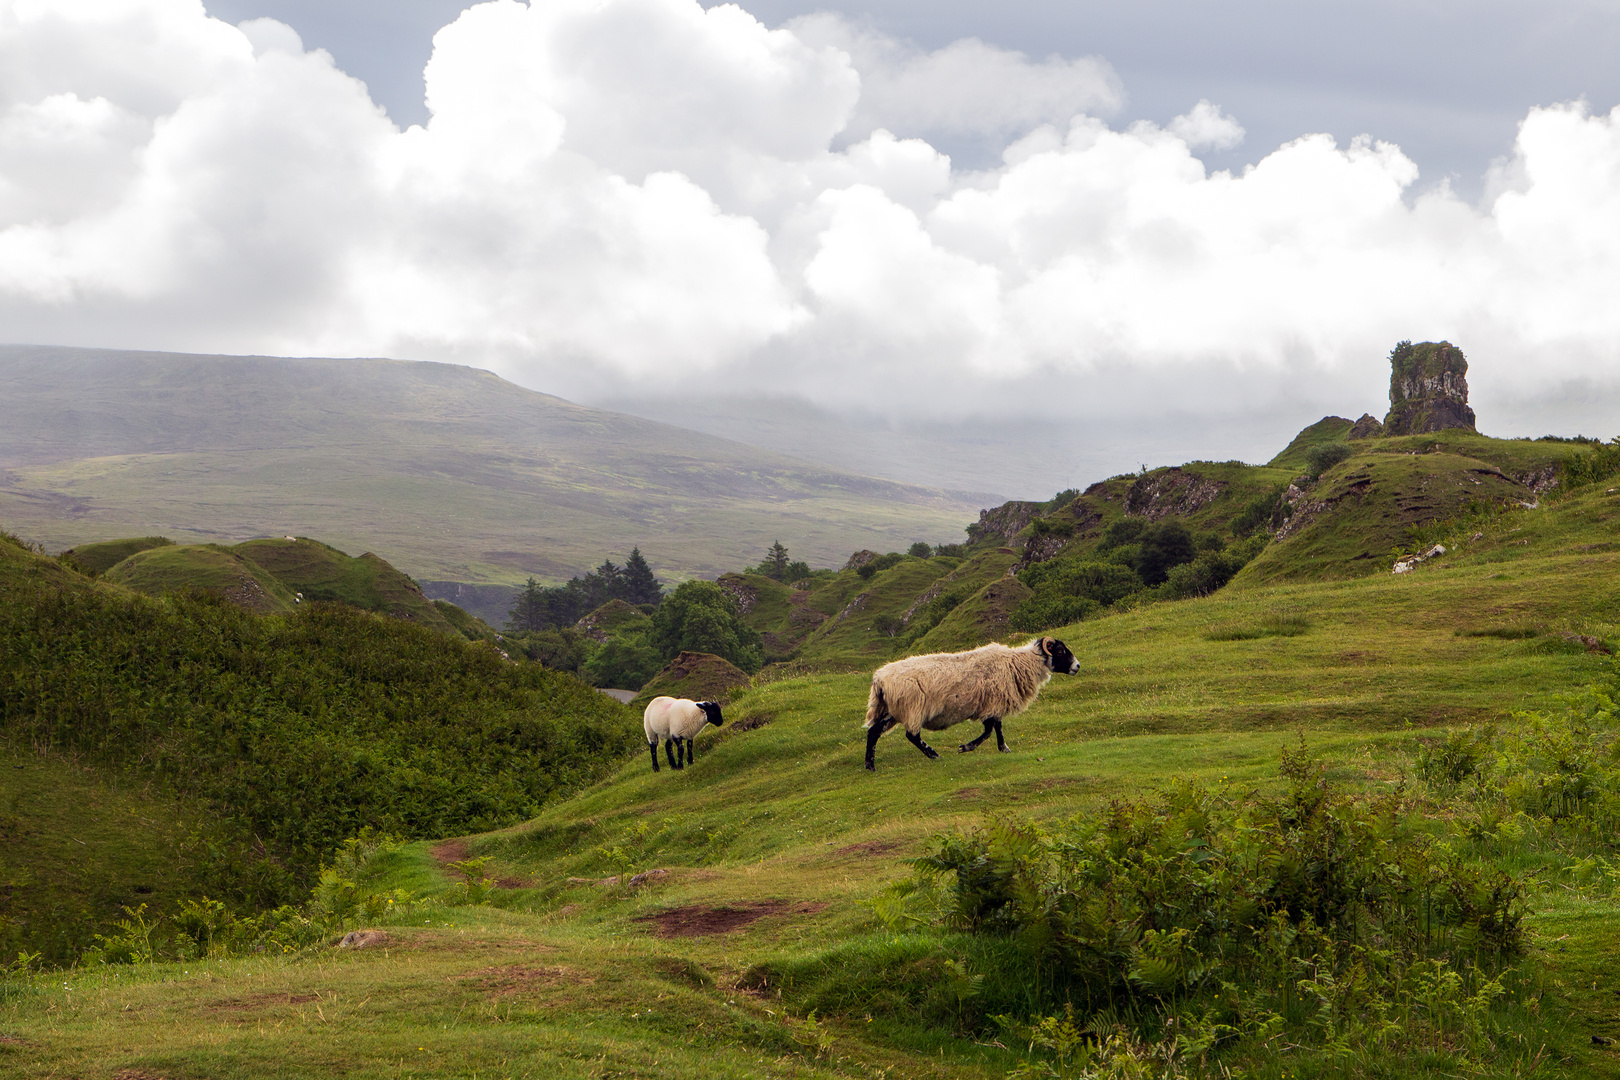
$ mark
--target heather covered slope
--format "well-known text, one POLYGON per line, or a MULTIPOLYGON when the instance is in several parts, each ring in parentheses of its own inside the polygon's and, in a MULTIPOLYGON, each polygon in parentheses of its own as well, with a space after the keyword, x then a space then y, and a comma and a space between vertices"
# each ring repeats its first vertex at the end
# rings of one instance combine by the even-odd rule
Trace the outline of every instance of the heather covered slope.
POLYGON ((0 522, 55 549, 118 537, 157 532, 181 542, 232 542, 256 536, 315 535, 347 551, 381 550, 417 580, 521 584, 528 575, 559 582, 611 556, 620 562, 637 544, 665 580, 714 575, 752 561, 780 535, 814 565, 835 565, 851 550, 954 541, 980 504, 968 498, 861 476, 656 422, 585 407, 512 385, 485 371, 437 363, 207 356, 0 345, 0 522))

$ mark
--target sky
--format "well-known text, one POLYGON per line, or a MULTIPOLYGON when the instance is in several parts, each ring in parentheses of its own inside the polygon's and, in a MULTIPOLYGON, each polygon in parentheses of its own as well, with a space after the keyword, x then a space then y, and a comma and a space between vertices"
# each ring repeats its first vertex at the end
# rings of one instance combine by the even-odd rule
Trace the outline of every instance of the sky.
POLYGON ((468 8, 435 0, 0 0, 0 339, 18 342, 281 355, 391 356, 475 364, 534 389, 623 408, 853 465, 895 450, 863 471, 1030 497, 1134 467, 1195 457, 1264 460, 1306 422, 1387 408, 1388 352, 1397 340, 1450 340, 1465 350, 1481 429, 1499 435, 1620 431, 1620 64, 1620 0, 1564 3, 878 3, 838 7, 771 0, 706 8, 689 0, 498 0, 468 8))

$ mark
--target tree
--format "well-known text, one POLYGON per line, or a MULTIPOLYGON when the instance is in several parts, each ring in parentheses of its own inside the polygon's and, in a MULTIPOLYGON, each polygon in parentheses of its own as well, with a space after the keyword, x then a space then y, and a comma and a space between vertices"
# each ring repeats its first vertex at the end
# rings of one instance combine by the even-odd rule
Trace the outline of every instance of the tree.
POLYGON ((525 586, 517 595, 509 611, 506 629, 513 632, 523 632, 541 630, 551 626, 547 590, 541 587, 531 576, 525 586))
POLYGON ((622 594, 620 598, 631 604, 659 604, 663 597, 663 590, 638 548, 634 548, 621 574, 622 594))
POLYGON ((638 690, 654 677, 663 666, 664 661, 648 642, 643 632, 610 635, 607 640, 584 665, 584 675, 594 686, 638 690))
POLYGON ((933 548, 925 542, 919 541, 913 544, 908 550, 907 554, 913 557, 923 559, 927 559, 932 557, 934 553, 933 548))
POLYGON ((785 579, 789 563, 789 556, 788 549, 778 541, 773 543, 760 567, 763 574, 776 580, 781 581, 785 579))
POLYGON ((660 604, 653 617, 648 639, 666 662, 683 650, 718 654, 746 672, 757 671, 762 662, 762 644, 759 634, 743 622, 733 599, 713 582, 689 581, 682 584, 660 604))

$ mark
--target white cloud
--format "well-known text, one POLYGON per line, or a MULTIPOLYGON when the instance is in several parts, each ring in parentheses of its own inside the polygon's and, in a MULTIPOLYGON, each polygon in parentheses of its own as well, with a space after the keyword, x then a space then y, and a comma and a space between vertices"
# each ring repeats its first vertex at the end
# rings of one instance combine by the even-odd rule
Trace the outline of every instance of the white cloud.
POLYGON ((62 5, 0 0, 0 322, 13 340, 216 351, 395 355, 479 363, 541 390, 588 397, 632 383, 646 392, 797 392, 827 406, 948 416, 1040 414, 1150 424, 1173 412, 1239 416, 1267 408, 1379 411, 1393 341, 1447 337, 1467 350, 1481 422, 1537 401, 1620 389, 1620 112, 1592 114, 1581 103, 1530 110, 1487 202, 1471 207, 1442 186, 1419 190, 1416 166, 1390 143, 1306 134, 1240 174, 1208 173, 1193 151, 1234 145, 1242 126, 1206 100, 1166 125, 1107 126, 1122 93, 1103 60, 1033 60, 971 40, 928 53, 822 15, 772 31, 732 4, 706 9, 692 0, 498 0, 472 8, 439 34, 427 76, 432 122, 400 132, 330 57, 268 19, 233 27, 208 18, 195 0, 62 5), (934 138, 994 138, 996 166, 955 170, 934 138))
POLYGON ((1229 150, 1241 144, 1246 131, 1233 117, 1222 112, 1218 106, 1203 98, 1188 113, 1177 116, 1168 124, 1168 129, 1192 149, 1229 150))

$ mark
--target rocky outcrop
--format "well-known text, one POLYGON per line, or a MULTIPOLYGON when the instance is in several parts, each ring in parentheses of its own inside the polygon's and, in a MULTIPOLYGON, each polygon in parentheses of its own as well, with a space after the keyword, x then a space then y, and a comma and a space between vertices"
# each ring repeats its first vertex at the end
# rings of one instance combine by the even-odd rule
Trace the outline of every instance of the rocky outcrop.
POLYGON ((1377 437, 1385 434, 1385 427, 1379 420, 1368 413, 1364 413, 1355 423, 1347 435, 1348 440, 1356 440, 1377 437))
POLYGON ((1154 520, 1165 517, 1190 515, 1208 504, 1220 495, 1226 485, 1222 482, 1198 477, 1177 466, 1155 472, 1136 481, 1130 489, 1125 502, 1125 513, 1154 520))
MULTIPOLYGON (((842 569, 847 570, 856 570, 879 557, 878 553, 867 549, 863 549, 852 554, 842 569)), ((981 521, 985 512, 981 510, 981 521)))
POLYGON ((1468 390, 1466 380, 1467 362, 1461 350, 1447 342, 1413 344, 1402 341, 1391 353, 1390 411, 1384 421, 1385 434, 1393 436, 1426 433, 1455 428, 1475 431, 1475 415, 1467 402, 1468 390))
POLYGON ((981 511, 979 521, 968 528, 972 542, 978 543, 993 539, 1002 544, 1008 543, 1021 532, 1037 517, 1041 515, 1046 504, 1026 501, 1009 501, 1001 506, 981 511))

